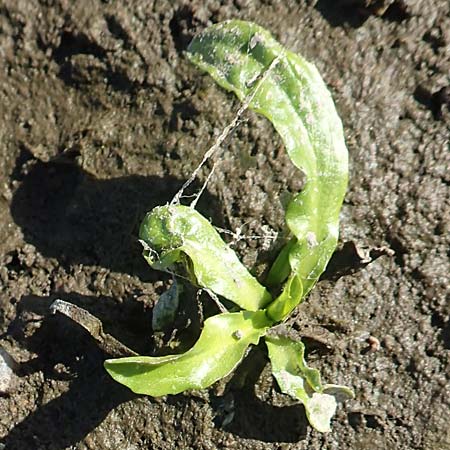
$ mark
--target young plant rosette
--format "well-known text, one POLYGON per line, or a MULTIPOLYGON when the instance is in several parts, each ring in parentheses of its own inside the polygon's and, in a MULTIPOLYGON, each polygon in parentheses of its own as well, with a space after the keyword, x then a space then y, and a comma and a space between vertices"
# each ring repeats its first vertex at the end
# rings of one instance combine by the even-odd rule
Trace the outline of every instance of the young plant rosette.
MULTIPOLYGON (((207 219, 193 208, 176 204, 156 207, 146 215, 140 229, 140 238, 144 246, 144 256, 152 268, 178 274, 183 269, 183 276, 192 283, 234 303, 240 311, 218 314, 206 319, 199 339, 187 353, 158 357, 138 356, 105 360, 105 368, 112 377, 136 393, 157 396, 179 393, 186 390, 205 388, 232 372, 245 355, 250 345, 257 345, 261 338, 265 340, 273 374, 281 390, 304 404, 309 423, 320 432, 330 431, 330 421, 335 411, 338 400, 353 397, 352 391, 344 386, 322 384, 318 370, 308 367, 304 359, 304 344, 286 337, 266 334, 270 328, 286 319, 297 305, 303 300, 322 274, 337 245, 340 211, 347 186, 348 172, 348 154, 345 144, 342 125, 329 92, 316 68, 301 57, 284 48, 264 29, 254 23, 232 20, 209 27, 194 39, 188 49, 188 57, 198 67, 211 75, 220 86, 233 93, 251 109, 265 116, 281 136, 292 163, 306 175, 306 183, 302 191, 293 196, 286 210, 286 222, 292 236, 273 264, 263 286, 249 272, 207 219), (281 292, 274 299, 270 292, 281 292)), ((166 299, 177 299, 176 283, 166 299)))

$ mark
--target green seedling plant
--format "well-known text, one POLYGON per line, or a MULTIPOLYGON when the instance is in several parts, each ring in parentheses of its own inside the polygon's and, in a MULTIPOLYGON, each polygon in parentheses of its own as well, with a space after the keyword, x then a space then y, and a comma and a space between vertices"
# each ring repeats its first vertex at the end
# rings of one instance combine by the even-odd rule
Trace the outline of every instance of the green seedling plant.
MULTIPOLYGON (((342 125, 329 92, 316 68, 300 56, 286 49, 275 40, 268 31, 253 23, 232 20, 209 27, 192 40, 187 52, 188 58, 199 68, 207 73, 223 88, 234 93, 247 107, 265 116, 280 135, 292 163, 306 175, 306 182, 302 191, 293 196, 286 208, 285 220, 292 236, 270 268, 263 286, 249 272, 207 219, 194 208, 176 203, 156 207, 147 214, 140 228, 140 238, 144 248, 143 255, 153 269, 183 274, 192 284, 236 305, 236 312, 222 312, 207 319, 196 344, 185 353, 159 357, 137 356, 107 360, 104 365, 111 377, 136 393, 157 396, 175 394, 192 389, 204 389, 231 373, 247 353, 249 346, 258 344, 261 339, 265 340, 273 374, 281 390, 303 404, 310 424, 321 432, 330 431, 330 421, 336 409, 337 401, 353 396, 352 391, 344 386, 323 384, 318 370, 308 367, 304 359, 304 346, 302 342, 268 332, 274 326, 285 321, 313 287, 325 269, 337 245, 340 211, 346 190, 348 177, 348 154, 345 144, 342 125)), ((162 301, 178 303, 177 283, 162 301)))

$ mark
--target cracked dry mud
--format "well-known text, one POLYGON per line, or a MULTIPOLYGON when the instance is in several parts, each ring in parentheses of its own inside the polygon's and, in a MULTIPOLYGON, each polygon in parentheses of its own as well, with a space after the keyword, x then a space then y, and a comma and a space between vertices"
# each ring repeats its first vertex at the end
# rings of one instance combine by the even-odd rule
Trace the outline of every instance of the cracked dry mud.
MULTIPOLYGON (((450 307, 448 302, 450 83, 450 5, 446 0, 190 1, 131 1, 3 0, 0 4, 0 259, 0 346, 18 362, 17 378, 11 392, 0 397, 0 438, 6 450, 46 449, 297 449, 450 449, 450 307), (344 125, 351 161, 350 185, 341 216, 341 244, 352 242, 358 247, 394 249, 358 271, 351 269, 361 263, 345 250, 336 254, 332 267, 344 276, 328 273, 299 310, 291 326, 301 334, 304 326, 326 328, 326 340, 306 338, 310 345, 309 362, 322 370, 325 380, 353 387, 357 398, 340 407, 330 434, 322 435, 307 426, 303 409, 278 392, 259 348, 228 383, 218 383, 209 390, 156 399, 135 396, 109 378, 101 366, 106 357, 86 332, 61 316, 50 316, 49 305, 57 298, 77 304, 101 319, 105 331, 140 353, 156 353, 189 345, 198 336, 199 316, 194 293, 168 334, 151 337, 151 310, 169 279, 145 266, 136 238, 139 221, 147 210, 170 199, 199 162, 202 155, 239 108, 238 102, 190 65, 182 53, 194 34, 209 24, 232 18, 252 20, 267 28, 285 45, 316 63, 333 94, 344 125)), ((217 226, 251 235, 283 230, 283 203, 302 186, 302 178, 289 161, 279 139, 267 121, 250 112, 223 148, 219 167, 198 207, 217 226)), ((259 274, 273 254, 256 240, 240 240, 235 246, 246 264, 259 274)), ((206 178, 207 169, 201 173, 199 184, 206 178)))

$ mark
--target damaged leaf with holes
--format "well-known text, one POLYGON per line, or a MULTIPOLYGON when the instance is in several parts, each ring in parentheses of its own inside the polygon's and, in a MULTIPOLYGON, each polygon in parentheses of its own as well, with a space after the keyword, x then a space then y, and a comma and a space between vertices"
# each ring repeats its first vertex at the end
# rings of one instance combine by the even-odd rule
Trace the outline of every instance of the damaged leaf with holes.
POLYGON ((250 345, 256 345, 261 338, 265 339, 273 374, 281 390, 303 404, 310 424, 319 431, 327 432, 338 401, 352 397, 352 391, 342 386, 322 384, 318 370, 309 368, 304 359, 304 343, 268 333, 271 327, 285 320, 311 290, 325 269, 337 245, 340 211, 347 186, 348 160, 342 125, 329 92, 316 68, 298 55, 284 48, 264 28, 249 22, 232 20, 209 27, 193 39, 186 55, 198 67, 209 74, 223 88, 234 93, 245 105, 266 117, 280 135, 292 163, 306 175, 306 183, 302 191, 294 195, 287 207, 285 219, 292 235, 274 262, 263 284, 259 283, 241 263, 234 252, 221 238, 210 222, 192 207, 175 204, 157 207, 148 213, 141 226, 140 238, 144 248, 144 257, 154 269, 166 271, 236 305, 237 312, 221 313, 207 319, 197 343, 185 354, 160 357, 141 356, 107 360, 104 367, 114 379, 138 393, 156 396, 179 393, 186 390, 206 388, 232 371, 245 355, 250 345))
POLYGON ((352 398, 354 394, 348 387, 336 385, 322 385, 319 370, 308 367, 304 359, 304 344, 299 341, 294 341, 284 336, 267 336, 265 339, 272 367, 272 372, 282 392, 287 394, 303 403, 307 417, 312 426, 319 431, 326 432, 331 431, 330 422, 336 410, 337 402, 352 398))

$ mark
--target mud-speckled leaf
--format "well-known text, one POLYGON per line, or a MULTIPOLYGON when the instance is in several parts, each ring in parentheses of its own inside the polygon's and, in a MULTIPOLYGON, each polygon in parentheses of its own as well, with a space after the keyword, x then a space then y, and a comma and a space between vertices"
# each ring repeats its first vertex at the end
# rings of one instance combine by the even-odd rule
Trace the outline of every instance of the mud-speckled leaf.
POLYGON ((282 138, 290 158, 294 164, 306 174, 306 184, 303 190, 294 196, 287 208, 286 221, 295 238, 288 245, 288 251, 282 252, 268 275, 267 284, 276 286, 285 281, 291 272, 295 272, 301 279, 304 296, 308 293, 324 270, 336 246, 338 235, 338 217, 346 190, 348 174, 348 156, 345 144, 342 125, 329 92, 316 68, 298 55, 284 48, 263 28, 253 23, 236 20, 232 20, 209 27, 194 38, 188 49, 188 56, 193 63, 210 74, 220 86, 233 92, 242 100, 252 98, 248 106, 267 117, 282 138))
POLYGON ((152 267, 159 270, 176 270, 175 264, 182 264, 187 275, 194 284, 209 289, 215 293, 235 303, 244 309, 254 311, 262 308, 271 301, 271 297, 267 290, 252 276, 239 260, 235 253, 221 238, 209 221, 193 208, 180 205, 167 205, 155 208, 147 214, 140 228, 140 238, 144 245, 144 256, 152 267))
POLYGON ((264 311, 251 312, 244 311, 236 313, 227 313, 214 316, 206 320, 200 338, 192 348, 183 354, 158 357, 139 356, 108 360, 104 364, 106 369, 113 379, 123 384, 136 393, 157 396, 176 394, 189 389, 200 389, 205 388, 229 374, 241 360, 250 344, 257 344, 261 336, 265 334, 269 323, 264 311))
POLYGON ((353 393, 348 387, 334 385, 322 385, 319 372, 315 369, 308 367, 304 359, 304 344, 285 337, 268 336, 265 338, 272 367, 272 372, 282 392, 287 394, 303 403, 307 417, 311 425, 320 432, 327 432, 331 430, 330 421, 336 410, 337 402, 345 398, 353 398, 353 393))

